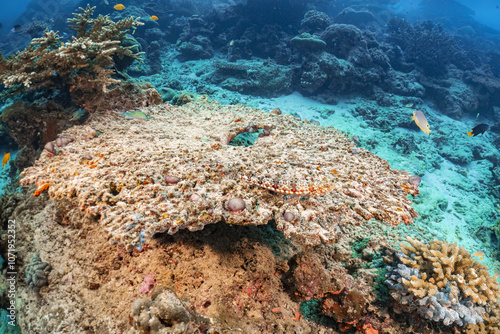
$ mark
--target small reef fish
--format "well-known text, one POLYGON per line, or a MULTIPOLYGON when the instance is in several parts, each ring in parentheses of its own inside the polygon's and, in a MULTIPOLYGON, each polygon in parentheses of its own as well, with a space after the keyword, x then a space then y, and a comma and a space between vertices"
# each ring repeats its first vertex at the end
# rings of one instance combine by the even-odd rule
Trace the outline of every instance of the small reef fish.
POLYGON ((417 125, 422 131, 428 135, 429 135, 431 131, 430 129, 430 125, 429 125, 425 116, 422 111, 416 110, 413 112, 412 120, 414 120, 417 125))
POLYGON ((116 10, 121 10, 125 9, 125 6, 122 4, 116 4, 113 8, 116 10))
POLYGON ((17 24, 16 26, 15 24, 11 30, 11 32, 15 33, 20 31, 22 27, 22 26, 17 24))
POLYGON ((80 108, 73 112, 73 115, 70 121, 74 121, 78 120, 83 117, 83 115, 88 111, 84 110, 86 109, 80 108))
POLYGON ((149 119, 152 117, 148 117, 144 112, 138 111, 134 111, 130 112, 122 112, 121 114, 117 114, 121 116, 126 116, 126 118, 131 119, 140 120, 145 119, 149 119))
POLYGON ((467 132, 468 136, 468 137, 475 136, 482 134, 489 129, 489 125, 483 123, 476 126, 469 132, 467 132))
POLYGON ((158 19, 158 17, 154 15, 153 15, 149 18, 152 20, 157 21, 158 19))
POLYGON ((495 278, 499 278, 500 276, 500 270, 497 268, 495 268, 494 272, 495 272, 494 276, 495 278))
POLYGON ((4 153, 4 156, 2 162, 2 167, 4 167, 6 165, 10 158, 10 153, 4 153))
POLYGON ((235 45, 234 44, 234 40, 231 40, 229 44, 231 46, 235 45))
POLYGON ((476 251, 473 255, 474 255, 480 258, 480 260, 483 260, 484 252, 479 250, 480 251, 476 251))
POLYGON ((412 103, 408 104, 406 104, 405 107, 408 108, 412 108, 414 104, 412 103))

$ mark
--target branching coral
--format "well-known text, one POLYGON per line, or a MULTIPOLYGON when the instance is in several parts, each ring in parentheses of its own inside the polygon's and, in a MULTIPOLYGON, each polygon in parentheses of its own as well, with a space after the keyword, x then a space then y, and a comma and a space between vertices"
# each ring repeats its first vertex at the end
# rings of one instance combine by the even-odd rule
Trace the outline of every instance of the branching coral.
POLYGON ((454 324, 461 326, 469 324, 475 325, 483 321, 483 315, 490 306, 500 298, 500 289, 496 280, 490 276, 486 267, 473 260, 468 252, 462 247, 458 247, 456 243, 449 244, 445 242, 436 240, 428 244, 412 239, 408 237, 409 245, 401 245, 401 252, 397 255, 401 263, 396 268, 388 267, 390 273, 386 282, 391 290, 391 295, 402 304, 416 310, 424 318, 449 325, 454 324))
POLYGON ((10 89, 12 93, 16 93, 26 88, 61 88, 65 87, 71 91, 79 81, 74 79, 81 75, 86 75, 86 80, 100 85, 104 94, 108 85, 120 82, 110 76, 115 72, 111 67, 114 63, 113 57, 131 57, 140 61, 141 53, 135 53, 132 46, 121 46, 122 41, 129 38, 125 35, 129 29, 143 24, 137 18, 129 17, 114 23, 108 16, 99 15, 95 20, 91 18, 95 8, 88 5, 86 9, 80 8, 81 14, 74 13, 75 18, 68 20, 77 34, 70 42, 62 43, 57 32, 46 30, 42 37, 33 39, 26 49, 6 59, 0 55, 0 82, 10 89))
POLYGON ((471 324, 467 326, 465 333, 468 334, 496 334, 500 333, 500 302, 496 302, 491 304, 486 311, 488 311, 484 315, 484 321, 476 325, 471 324))
POLYGON ((224 107, 215 103, 203 105, 191 103, 181 107, 165 106, 145 110, 153 119, 137 121, 95 113, 86 127, 73 127, 62 136, 75 139, 56 154, 44 152, 34 167, 25 169, 23 183, 51 184, 48 193, 53 199, 71 199, 83 210, 99 216, 112 241, 124 244, 127 248, 142 247, 147 237, 163 232, 175 233, 181 229, 198 230, 206 225, 224 221, 229 224, 254 225, 265 224, 274 219, 285 235, 308 246, 333 241, 341 223, 346 224, 374 218, 392 225, 403 223, 410 224, 417 215, 407 197, 408 173, 392 170, 386 161, 361 148, 351 151, 354 144, 347 137, 331 127, 319 127, 287 115, 276 115, 238 106, 224 107), (265 129, 270 135, 258 138, 254 145, 247 147, 235 147, 227 144, 237 135, 244 132, 251 121, 254 130, 265 129), (234 197, 245 203, 235 210, 229 204, 234 197))

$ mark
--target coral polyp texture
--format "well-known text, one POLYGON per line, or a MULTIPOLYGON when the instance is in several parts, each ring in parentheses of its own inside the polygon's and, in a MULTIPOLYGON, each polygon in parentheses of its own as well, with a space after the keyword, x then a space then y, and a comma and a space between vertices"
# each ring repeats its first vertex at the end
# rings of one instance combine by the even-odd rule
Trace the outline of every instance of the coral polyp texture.
POLYGON ((500 297, 500 290, 499 285, 495 278, 491 277, 486 267, 472 259, 470 254, 462 247, 458 247, 456 243, 449 244, 443 241, 435 240, 429 244, 407 237, 409 245, 402 244, 398 257, 401 262, 396 268, 388 267, 390 273, 386 282, 390 289, 392 297, 403 305, 417 311, 424 318, 447 325, 470 326, 477 325, 494 316, 491 310, 495 309, 500 297), (486 314, 490 312, 490 317, 486 314))
MULTIPOLYGON (((125 58, 141 61, 142 52, 138 52, 137 42, 128 32, 143 24, 137 18, 129 17, 116 22, 112 21, 109 17, 100 15, 96 18, 92 18, 95 8, 88 5, 85 9, 79 7, 79 13, 74 13, 74 18, 68 20, 72 29, 76 31, 76 37, 72 37, 71 41, 61 42, 61 38, 58 33, 50 30, 45 30, 42 37, 34 38, 26 48, 14 55, 5 58, 0 54, 0 83, 4 84, 6 91, 2 95, 13 94, 26 90, 47 88, 52 89, 68 89, 74 102, 91 110, 97 109, 100 105, 95 100, 100 97, 99 101, 103 109, 108 105, 107 101, 120 98, 115 96, 117 92, 131 91, 133 86, 138 90, 152 87, 141 87, 128 83, 128 86, 112 76, 115 72, 116 62, 125 58), (127 47, 125 43, 132 44, 127 47), (108 99, 102 97, 108 95, 108 99)), ((140 92, 141 98, 147 100, 143 95, 152 94, 140 92)))
POLYGON ((406 195, 419 192, 408 184, 409 173, 390 169, 388 162, 361 148, 352 149, 355 145, 348 137, 332 127, 321 127, 288 115, 279 115, 241 106, 225 106, 208 102, 204 104, 190 103, 181 107, 166 105, 142 109, 151 119, 133 120, 111 113, 94 113, 85 126, 76 126, 65 131, 61 136, 73 139, 67 146, 59 148, 55 154, 44 151, 34 166, 23 171, 22 185, 37 183, 39 191, 45 187, 52 199, 67 199, 77 201, 81 210, 96 215, 109 234, 110 241, 141 249, 147 237, 164 232, 173 234, 181 229, 200 230, 206 225, 223 221, 229 224, 246 225, 261 225, 273 220, 284 234, 305 245, 313 245, 334 241, 339 224, 358 223, 374 218, 389 225, 410 224, 417 215, 406 195), (253 145, 246 147, 229 145, 232 139, 245 131, 251 122, 253 131, 265 131, 270 135, 259 137, 253 145))

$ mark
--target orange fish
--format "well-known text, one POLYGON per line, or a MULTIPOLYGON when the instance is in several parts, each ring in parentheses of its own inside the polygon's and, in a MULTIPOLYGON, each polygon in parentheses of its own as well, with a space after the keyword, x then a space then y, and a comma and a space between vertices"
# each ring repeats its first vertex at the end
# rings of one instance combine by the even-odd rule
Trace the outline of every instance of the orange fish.
POLYGON ((479 250, 480 251, 476 251, 473 255, 474 255, 480 258, 480 260, 483 260, 484 252, 479 250))
POLYGON ((10 158, 10 153, 4 153, 4 156, 2 162, 2 167, 4 167, 6 165, 10 158))
POLYGON ((154 15, 153 15, 149 18, 152 20, 157 21, 158 19, 158 17, 154 15))

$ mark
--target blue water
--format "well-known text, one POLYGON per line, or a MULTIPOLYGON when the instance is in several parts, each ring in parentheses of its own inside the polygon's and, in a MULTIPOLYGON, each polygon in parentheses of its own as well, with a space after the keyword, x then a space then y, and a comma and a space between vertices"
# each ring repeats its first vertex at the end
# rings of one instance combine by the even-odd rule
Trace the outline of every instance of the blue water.
MULTIPOLYGON (((139 85, 146 82, 155 88, 165 103, 180 104, 188 95, 194 99, 204 96, 228 105, 244 104, 267 111, 279 108, 284 112, 326 126, 332 126, 352 137, 359 137, 357 144, 387 160, 393 169, 404 170, 421 177, 420 196, 409 198, 420 215, 411 226, 395 228, 395 233, 420 237, 428 242, 435 238, 462 246, 500 280, 500 19, 500 0, 464 1, 379 0, 366 2, 334 0, 178 0, 124 0, 121 4, 107 0, 21 0, 0 2, 0 50, 5 57, 0 64, 0 161, 8 151, 12 156, 0 170, 0 215, 4 235, 8 218, 30 205, 41 211, 42 204, 30 202, 34 189, 19 186, 20 172, 35 163, 48 143, 54 142, 66 128, 83 125, 96 112, 128 112, 141 110, 131 97, 139 96, 139 85), (133 16, 144 24, 127 29, 127 38, 118 41, 117 48, 133 46, 132 53, 124 56, 107 47, 111 59, 88 52, 103 41, 92 40, 76 51, 80 56, 67 56, 66 49, 78 37, 68 22, 87 2, 96 7, 93 18, 102 15, 115 22, 133 16), (131 84, 126 92, 107 99, 95 67, 114 71, 110 78, 131 84), (23 62, 15 56, 46 30, 58 31, 59 39, 48 46, 32 46, 23 62), (60 54, 69 64, 70 71, 55 56, 43 68, 39 66, 41 47, 44 55, 60 54), (424 121, 412 119, 415 110, 422 110, 431 131, 428 136, 424 121), (486 132, 466 134, 479 124, 488 124, 486 132)), ((29 263, 29 255, 45 246, 30 242, 42 231, 33 225, 24 240, 31 243, 19 252, 20 263, 29 263)), ((54 298, 50 284, 61 284, 62 278, 49 277, 49 287, 36 297, 54 309, 54 298)), ((36 295, 23 282, 24 268, 18 267, 19 288, 28 303, 36 295)), ((140 249, 148 251, 148 238, 140 234, 140 249)), ((18 331, 2 323, 0 334, 18 331)), ((0 302, 4 320, 8 303, 5 297, 0 302)), ((8 244, 0 242, 0 250, 4 255, 8 244)), ((131 294, 124 297, 131 304, 136 296, 131 294)), ((128 325, 128 316, 116 321, 128 325)), ((7 265, 0 257, 0 265, 4 271, 7 265)), ((427 328, 442 328, 432 322, 427 328)), ((118 31, 108 38, 118 38, 118 31)))

